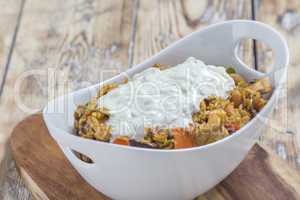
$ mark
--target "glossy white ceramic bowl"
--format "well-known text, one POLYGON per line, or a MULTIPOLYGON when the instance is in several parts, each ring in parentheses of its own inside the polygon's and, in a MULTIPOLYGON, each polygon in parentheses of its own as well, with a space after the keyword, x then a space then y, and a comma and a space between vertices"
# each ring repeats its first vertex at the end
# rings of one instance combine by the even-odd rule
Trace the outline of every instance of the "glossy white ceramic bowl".
POLYGON ((129 200, 155 199, 160 200, 175 200, 192 199, 210 189, 231 173, 239 164, 253 145, 266 126, 265 119, 273 107, 280 90, 280 86, 284 83, 289 57, 287 45, 284 39, 271 27, 255 21, 239 20, 233 20, 213 25, 195 32, 181 39, 142 63, 115 77, 102 83, 62 96, 50 102, 43 111, 44 119, 51 135, 59 145, 67 158, 73 166, 87 182, 99 191, 114 199, 129 200), (105 83, 118 82, 157 63, 175 65, 182 62, 191 55, 209 64, 234 67, 238 73, 250 80, 264 76, 270 76, 275 89, 272 96, 267 104, 259 114, 247 124, 234 134, 214 143, 199 147, 174 150, 158 150, 129 147, 95 141, 81 138, 72 134, 73 120, 73 113, 76 105, 85 103, 93 96, 101 85, 105 83), (275 56, 275 66, 272 72, 264 74, 248 68, 239 60, 235 49, 240 40, 252 38, 262 41, 271 47, 275 56), (95 162, 91 164, 83 162, 76 157, 72 150, 82 153, 90 157, 95 162))

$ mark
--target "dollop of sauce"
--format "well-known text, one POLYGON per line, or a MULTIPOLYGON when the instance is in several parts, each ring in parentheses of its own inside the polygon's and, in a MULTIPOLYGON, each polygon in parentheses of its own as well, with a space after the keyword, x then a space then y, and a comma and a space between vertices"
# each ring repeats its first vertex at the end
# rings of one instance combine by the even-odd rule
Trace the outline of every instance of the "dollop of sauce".
POLYGON ((190 57, 184 62, 173 67, 161 71, 160 69, 151 67, 140 73, 136 74, 125 84, 121 84, 118 88, 114 89, 107 94, 101 97, 98 101, 98 107, 104 107, 109 109, 111 115, 107 122, 112 128, 112 136, 126 135, 135 138, 141 138, 144 134, 144 127, 172 128, 179 127, 187 127, 192 121, 192 113, 199 111, 199 105, 200 101, 209 96, 216 96, 226 98, 229 91, 235 87, 234 81, 226 72, 225 68, 220 66, 207 65, 200 60, 190 57))

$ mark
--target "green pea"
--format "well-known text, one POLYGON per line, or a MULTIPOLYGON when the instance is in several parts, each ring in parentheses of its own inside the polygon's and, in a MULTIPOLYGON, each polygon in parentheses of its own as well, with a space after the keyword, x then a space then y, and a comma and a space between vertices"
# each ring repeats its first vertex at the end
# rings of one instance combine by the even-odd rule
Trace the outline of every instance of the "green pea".
POLYGON ((228 74, 232 74, 236 73, 235 69, 231 67, 228 67, 226 70, 226 71, 228 74))

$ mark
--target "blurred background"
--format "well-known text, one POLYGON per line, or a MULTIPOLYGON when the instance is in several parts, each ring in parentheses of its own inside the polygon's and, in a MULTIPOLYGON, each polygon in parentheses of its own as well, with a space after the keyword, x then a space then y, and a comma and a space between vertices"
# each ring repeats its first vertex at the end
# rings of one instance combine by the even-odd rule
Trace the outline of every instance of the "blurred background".
MULTIPOLYGON (((268 146, 288 164, 300 171, 300 138, 299 134, 300 88, 300 57, 297 50, 300 45, 300 0, 163 0, 47 0, 0 0, 0 125, 0 199, 31 199, 30 193, 26 190, 18 174, 8 146, 10 133, 15 125, 27 116, 40 111, 47 101, 61 94, 81 88, 99 82, 127 69, 153 55, 173 42, 193 31, 221 21, 233 19, 247 19, 260 21, 271 25, 285 37, 289 45, 291 56, 288 75, 288 82, 280 100, 270 120, 270 129, 260 138, 260 143, 268 146)), ((238 45, 237 50, 240 57, 248 66, 264 72, 270 70, 273 64, 272 51, 266 46, 258 41, 245 40, 238 45)))

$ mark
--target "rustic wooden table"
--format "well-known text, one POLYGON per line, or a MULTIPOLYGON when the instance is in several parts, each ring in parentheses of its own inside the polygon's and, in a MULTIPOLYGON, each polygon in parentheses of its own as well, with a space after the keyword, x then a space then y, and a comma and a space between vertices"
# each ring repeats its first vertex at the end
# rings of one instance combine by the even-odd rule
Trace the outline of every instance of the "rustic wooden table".
MULTIPOLYGON (((300 116, 300 94, 300 79, 299 75, 300 61, 297 49, 300 45, 300 2, 296 0, 254 0, 250 1, 238 0, 138 0, 54 0, 50 1, 30 0, 0 0, 1 11, 0 17, 0 110, 2 114, 0 122, 0 156, 1 160, 0 171, 0 199, 31 199, 31 195, 25 188, 16 171, 7 142, 12 129, 22 118, 41 109, 49 99, 68 91, 75 90, 100 81, 128 68, 154 54, 174 41, 197 29, 220 21, 232 19, 251 19, 261 21, 271 25, 283 34, 287 40, 290 48, 291 58, 288 75, 287 89, 282 93, 283 98, 279 101, 270 121, 270 128, 261 138, 261 142, 269 146, 285 161, 300 171, 300 139, 299 132, 300 124, 297 120, 300 116)), ((262 44, 247 40, 240 45, 238 50, 241 58, 251 67, 264 71, 269 70, 272 62, 272 51, 262 44)))

